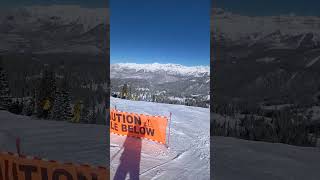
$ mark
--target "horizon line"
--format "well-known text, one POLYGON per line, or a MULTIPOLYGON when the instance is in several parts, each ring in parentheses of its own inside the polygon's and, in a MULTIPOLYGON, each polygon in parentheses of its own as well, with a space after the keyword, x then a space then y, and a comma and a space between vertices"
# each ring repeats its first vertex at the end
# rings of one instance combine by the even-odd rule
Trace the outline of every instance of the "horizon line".
POLYGON ((189 65, 178 63, 163 63, 155 62, 149 63, 145 63, 129 62, 115 62, 111 63, 110 61, 110 65, 119 64, 135 64, 144 65, 157 64, 166 65, 164 64, 179 65, 188 67, 203 66, 210 66, 210 62, 209 64, 201 64, 193 65, 189 65))

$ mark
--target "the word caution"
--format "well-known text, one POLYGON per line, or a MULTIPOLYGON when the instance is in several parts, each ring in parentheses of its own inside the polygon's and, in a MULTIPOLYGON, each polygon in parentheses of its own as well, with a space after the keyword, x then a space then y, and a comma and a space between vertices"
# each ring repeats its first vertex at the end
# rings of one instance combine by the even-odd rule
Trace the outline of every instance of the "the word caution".
POLYGON ((15 155, 11 153, 0 152, 0 180, 105 180, 109 179, 109 171, 104 167, 92 167, 88 165, 78 165, 70 163, 59 163, 55 161, 47 161, 37 158, 26 158, 25 156, 21 156, 15 155))
POLYGON ((163 116, 152 116, 141 114, 139 114, 124 112, 113 109, 111 109, 110 112, 110 132, 121 135, 133 136, 134 137, 145 138, 159 142, 163 144, 167 143, 166 142, 166 136, 167 118, 163 116))

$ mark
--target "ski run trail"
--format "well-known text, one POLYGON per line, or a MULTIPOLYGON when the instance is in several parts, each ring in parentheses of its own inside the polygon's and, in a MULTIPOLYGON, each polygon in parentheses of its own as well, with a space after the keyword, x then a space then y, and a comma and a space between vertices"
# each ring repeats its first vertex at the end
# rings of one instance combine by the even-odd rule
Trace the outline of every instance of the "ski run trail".
POLYGON ((172 112, 172 117, 170 131, 170 138, 168 148, 164 145, 150 140, 131 137, 121 136, 114 134, 110 134, 110 163, 111 179, 120 179, 119 173, 129 179, 129 175, 136 174, 140 177, 140 180, 162 179, 167 180, 210 180, 210 115, 209 108, 203 108, 186 106, 180 105, 164 104, 149 102, 122 100, 124 99, 111 98, 111 108, 117 107, 117 110, 134 113, 153 115, 160 115, 169 117, 170 112, 172 112), (125 158, 125 166, 120 166, 122 158, 125 158), (124 143, 129 141, 125 147, 124 143))
POLYGON ((37 119, 32 117, 17 115, 4 111, 0 111, 0 151, 6 151, 16 153, 16 138, 19 137, 21 146, 21 153, 25 155, 44 158, 50 160, 55 160, 61 162, 69 162, 81 164, 89 164, 95 166, 103 166, 108 167, 107 163, 109 154, 107 150, 109 142, 105 125, 82 124, 68 123, 70 122, 37 119))
POLYGON ((215 180, 320 180, 320 147, 301 147, 285 144, 243 140, 230 137, 223 137, 213 136, 211 139, 211 150, 215 154, 212 158, 214 167, 211 172, 211 177, 215 180))
POLYGON ((172 118, 169 148, 161 144, 149 140, 127 137, 110 134, 110 143, 105 125, 76 124, 58 121, 41 120, 25 116, 15 115, 5 111, 0 111, 0 151, 16 152, 15 143, 15 138, 20 136, 22 153, 29 156, 34 156, 63 162, 84 163, 94 165, 107 166, 110 159, 111 180, 119 168, 120 158, 124 151, 123 144, 126 140, 130 140, 131 146, 127 147, 129 153, 127 165, 133 170, 137 170, 141 180, 150 179, 170 180, 174 179, 189 180, 208 180, 213 177, 218 180, 253 180, 257 179, 266 180, 272 179, 279 180, 285 180, 289 179, 296 180, 304 179, 313 180, 318 180, 320 175, 319 167, 320 161, 320 147, 300 147, 277 143, 256 142, 226 137, 211 137, 211 144, 209 140, 209 109, 177 105, 161 104, 146 102, 133 101, 111 98, 111 107, 117 106, 117 110, 154 115, 163 115, 168 116, 172 111, 172 118), (130 160, 139 160, 139 167, 130 167, 130 160), (214 154, 214 158, 209 156, 210 144, 214 154), (212 159, 214 166, 209 174, 210 164, 210 158, 212 159), (110 156, 107 150, 110 145, 110 156), (141 142, 141 149, 139 150, 139 142, 141 142))

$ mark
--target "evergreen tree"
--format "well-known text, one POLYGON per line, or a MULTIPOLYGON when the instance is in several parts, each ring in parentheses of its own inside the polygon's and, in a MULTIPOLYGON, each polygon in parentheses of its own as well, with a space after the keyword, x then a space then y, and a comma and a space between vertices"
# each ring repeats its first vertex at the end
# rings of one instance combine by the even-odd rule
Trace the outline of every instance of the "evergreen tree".
POLYGON ((64 120, 62 119, 63 117, 63 111, 62 106, 63 102, 61 93, 58 89, 55 93, 55 97, 52 110, 51 113, 51 114, 50 118, 56 120, 64 120))
POLYGON ((64 82, 62 86, 59 90, 56 91, 55 96, 53 108, 51 114, 51 118, 56 120, 65 121, 71 121, 72 115, 71 100, 69 90, 68 92, 66 82, 64 79, 64 82))
POLYGON ((24 115, 31 116, 33 114, 34 108, 33 110, 34 106, 33 103, 34 101, 32 97, 26 100, 25 101, 22 112, 24 115))
POLYGON ((63 96, 63 106, 64 110, 63 115, 63 120, 67 121, 71 121, 72 117, 72 113, 71 102, 70 92, 67 90, 65 90, 62 92, 63 96))
POLYGON ((99 107, 97 114, 97 122, 96 122, 97 124, 106 125, 107 114, 106 113, 106 107, 103 107, 101 110, 99 107))
POLYGON ((19 114, 19 102, 16 98, 11 104, 9 108, 9 110, 10 112, 15 114, 19 114))
POLYGON ((23 110, 24 104, 22 98, 20 101, 19 99, 18 110, 18 114, 21 114, 23 110))
POLYGON ((154 95, 152 95, 152 102, 156 102, 156 96, 154 95))
POLYGON ((121 98, 123 99, 127 99, 128 97, 128 85, 126 84, 124 84, 122 88, 121 94, 121 98))
POLYGON ((73 116, 71 120, 71 122, 78 123, 80 122, 81 112, 81 105, 82 107, 81 101, 79 101, 74 105, 73 109, 73 113, 72 111, 73 116))
POLYGON ((101 116, 102 118, 101 113, 102 113, 100 109, 101 108, 97 108, 96 119, 96 124, 100 124, 101 120, 101 116))
POLYGON ((84 103, 81 110, 80 119, 80 123, 89 123, 89 112, 87 103, 84 103))
POLYGON ((92 108, 89 114, 88 120, 90 124, 95 124, 98 122, 96 121, 97 115, 95 107, 95 105, 93 102, 92 107, 92 108))
POLYGON ((9 110, 10 107, 12 102, 11 103, 12 96, 11 98, 9 87, 7 74, 3 67, 2 58, 1 56, 0 59, 0 110, 9 110))
POLYGON ((39 110, 38 105, 38 103, 39 101, 37 89, 34 89, 33 94, 33 99, 32 103, 33 107, 33 114, 38 114, 38 108, 39 110))
POLYGON ((49 113, 50 113, 52 109, 52 105, 55 100, 56 85, 56 81, 55 74, 52 70, 47 67, 46 66, 43 72, 41 81, 37 93, 38 91, 37 106, 37 112, 39 117, 42 117, 44 114, 49 113), (48 107, 43 107, 47 105, 48 107), (47 111, 49 112, 44 112, 47 111))

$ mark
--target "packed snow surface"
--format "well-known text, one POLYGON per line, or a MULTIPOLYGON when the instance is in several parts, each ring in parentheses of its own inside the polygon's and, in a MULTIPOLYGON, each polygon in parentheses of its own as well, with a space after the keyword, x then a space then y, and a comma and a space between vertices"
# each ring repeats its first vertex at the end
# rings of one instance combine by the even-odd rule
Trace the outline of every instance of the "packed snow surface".
POLYGON ((114 71, 121 69, 133 69, 137 71, 151 72, 164 71, 168 73, 168 74, 177 75, 189 75, 199 77, 203 76, 204 74, 209 75, 210 73, 210 67, 208 66, 186 66, 178 64, 165 64, 155 63, 147 64, 127 63, 116 63, 118 64, 113 64, 111 65, 111 69, 116 70, 114 71))
MULTIPOLYGON (((174 179, 189 180, 197 179, 206 180, 210 180, 210 134, 209 109, 179 105, 163 104, 149 102, 122 100, 124 99, 111 98, 111 107, 117 107, 118 110, 129 112, 168 116, 172 111, 172 118, 170 134, 169 149, 164 145, 148 140, 110 134, 110 157, 111 179, 117 179, 127 171, 132 175, 137 174, 141 180, 160 179, 169 180, 174 179), (120 167, 120 156, 125 164, 120 167)), ((128 179, 129 174, 126 174, 128 179)))
POLYGON ((76 124, 61 121, 37 120, 31 117, 15 115, 5 111, 0 111, 0 151, 16 152, 16 137, 19 137, 21 142, 21 150, 22 154, 44 158, 51 160, 55 160, 63 162, 83 163, 87 163, 92 165, 107 166, 108 155, 107 147, 108 148, 106 125, 76 124))
POLYGON ((320 167, 320 149, 313 147, 299 147, 285 144, 250 141, 228 137, 211 137, 211 147, 214 153, 214 157, 212 158, 214 165, 213 169, 211 169, 211 178, 219 180, 299 180, 304 179, 313 180, 318 180, 320 176, 319 165, 320 167))

